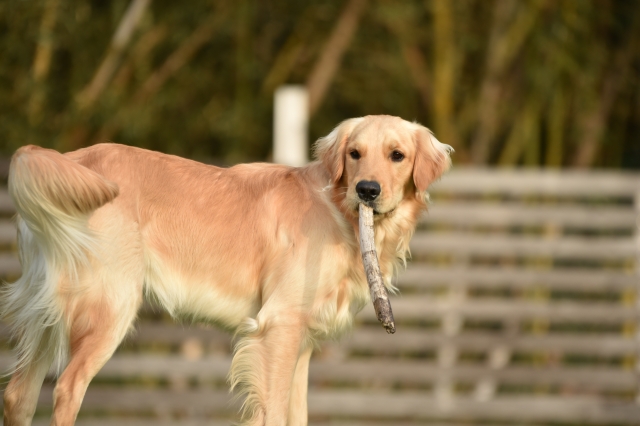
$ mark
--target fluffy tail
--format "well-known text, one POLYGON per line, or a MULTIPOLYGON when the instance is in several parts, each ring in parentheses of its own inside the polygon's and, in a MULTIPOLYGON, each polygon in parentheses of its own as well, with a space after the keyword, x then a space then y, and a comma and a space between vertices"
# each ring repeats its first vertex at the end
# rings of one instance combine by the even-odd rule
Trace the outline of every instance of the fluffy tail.
POLYGON ((10 324, 17 343, 18 359, 12 371, 24 369, 39 361, 48 362, 56 361, 58 370, 64 364, 68 347, 68 335, 62 316, 63 311, 57 291, 61 278, 73 282, 77 277, 78 266, 88 262, 88 254, 97 252, 96 238, 88 228, 87 221, 92 212, 113 199, 119 194, 117 185, 55 151, 32 146, 25 146, 17 151, 12 160, 9 173, 8 189, 17 210, 18 240, 19 255, 23 272, 22 277, 14 283, 5 285, 0 296, 0 316, 10 324))

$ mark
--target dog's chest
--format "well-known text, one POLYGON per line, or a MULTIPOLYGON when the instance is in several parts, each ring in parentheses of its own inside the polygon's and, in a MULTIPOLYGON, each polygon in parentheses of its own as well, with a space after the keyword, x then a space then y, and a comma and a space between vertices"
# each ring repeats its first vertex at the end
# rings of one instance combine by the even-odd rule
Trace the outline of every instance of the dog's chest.
POLYGON ((322 291, 324 295, 316 300, 312 309, 310 319, 309 328, 314 337, 321 339, 337 338, 351 329, 355 315, 367 304, 370 299, 366 280, 357 279, 356 277, 346 275, 337 280, 331 288, 327 288, 322 291))
MULTIPOLYGON (((371 304, 370 292, 364 272, 364 268, 360 260, 360 253, 356 252, 357 257, 344 268, 340 273, 335 275, 318 289, 322 297, 317 297, 311 312, 312 312, 309 330, 318 338, 323 339, 339 337, 351 329, 356 314, 371 304)), ((393 264, 381 264, 385 284, 389 285, 393 268, 393 264)))

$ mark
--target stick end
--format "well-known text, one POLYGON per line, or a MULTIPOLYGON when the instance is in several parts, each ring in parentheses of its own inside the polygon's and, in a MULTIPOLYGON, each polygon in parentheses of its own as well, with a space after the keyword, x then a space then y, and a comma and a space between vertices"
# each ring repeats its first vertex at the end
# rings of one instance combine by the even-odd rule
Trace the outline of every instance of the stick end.
POLYGON ((392 323, 384 324, 383 325, 388 335, 389 334, 393 334, 397 331, 396 330, 394 322, 390 322, 392 323))
POLYGON ((374 300, 374 306, 377 318, 381 323, 389 335, 390 334, 394 334, 396 330, 395 325, 393 314, 390 303, 388 299, 383 299, 379 298, 374 300))

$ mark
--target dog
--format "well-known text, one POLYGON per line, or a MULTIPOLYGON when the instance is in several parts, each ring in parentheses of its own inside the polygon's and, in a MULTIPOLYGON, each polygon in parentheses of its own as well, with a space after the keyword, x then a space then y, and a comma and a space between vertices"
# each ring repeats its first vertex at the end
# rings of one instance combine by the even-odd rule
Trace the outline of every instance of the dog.
POLYGON ((391 290, 394 270, 403 265, 418 218, 427 207, 427 187, 450 167, 450 146, 440 143, 426 127, 391 116, 368 116, 344 121, 315 144, 316 161, 299 168, 268 164, 243 164, 224 169, 173 156, 117 144, 100 144, 64 154, 34 146, 20 147, 11 160, 8 187, 17 210, 18 244, 23 273, 17 282, 5 285, 0 299, 3 317, 17 335, 17 362, 4 395, 4 426, 30 425, 42 383, 53 363, 61 370, 54 392, 53 426, 73 425, 89 382, 112 355, 133 324, 145 295, 155 298, 171 315, 187 315, 219 324, 238 335, 229 376, 230 387, 243 397, 242 420, 245 425, 307 425, 308 361, 317 342, 344 334, 370 298, 358 243, 358 204, 364 203, 374 209, 375 242, 386 287, 391 290))

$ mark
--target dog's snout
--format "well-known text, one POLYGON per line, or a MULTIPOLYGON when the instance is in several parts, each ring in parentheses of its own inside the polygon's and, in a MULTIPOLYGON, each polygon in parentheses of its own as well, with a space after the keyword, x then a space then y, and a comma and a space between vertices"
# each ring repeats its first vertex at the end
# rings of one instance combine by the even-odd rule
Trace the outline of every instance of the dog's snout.
POLYGON ((364 201, 372 201, 380 195, 381 189, 379 183, 374 181, 360 181, 356 186, 356 191, 360 199, 364 201))

